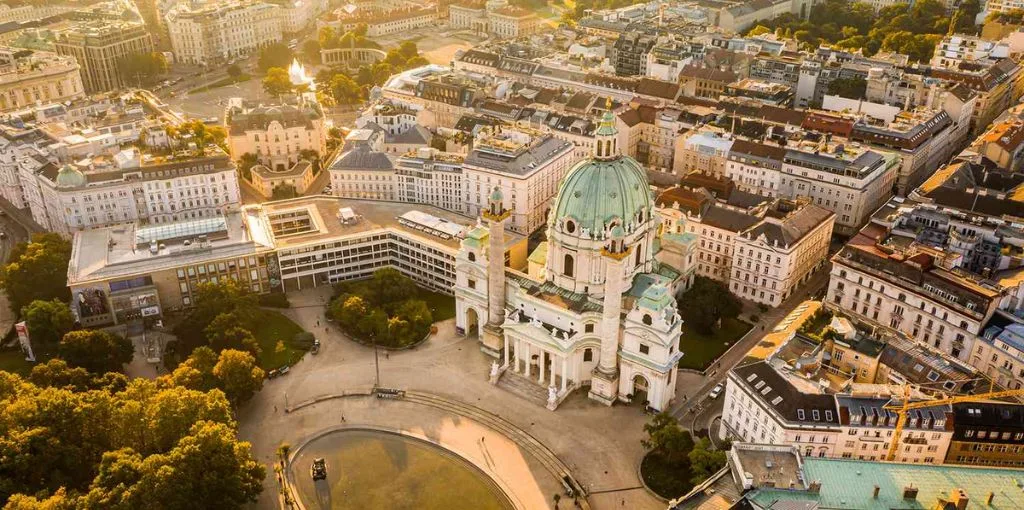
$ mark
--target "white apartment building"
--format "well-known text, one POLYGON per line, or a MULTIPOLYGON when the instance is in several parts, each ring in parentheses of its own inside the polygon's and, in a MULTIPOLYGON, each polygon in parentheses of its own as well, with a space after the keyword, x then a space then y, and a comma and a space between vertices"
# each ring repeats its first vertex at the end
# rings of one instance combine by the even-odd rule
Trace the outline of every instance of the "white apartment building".
MULTIPOLYGON (((893 437, 898 416, 896 412, 884 407, 893 403, 891 398, 835 395, 841 423, 841 430, 838 434, 834 456, 849 459, 876 461, 886 461, 893 437)), ((952 419, 952 407, 948 404, 910 410, 906 424, 900 436, 898 448, 892 461, 911 464, 943 464, 954 432, 947 422, 952 419)))
POLYGON ((74 10, 74 7, 61 5, 34 4, 15 7, 5 4, 0 4, 0 24, 12 22, 23 22, 43 19, 69 11, 74 10))
POLYGON ((528 9, 508 6, 506 2, 487 2, 487 7, 482 2, 467 4, 453 4, 449 6, 449 27, 460 29, 471 29, 480 34, 488 34, 501 39, 511 39, 535 33, 543 26, 539 17, 528 9))
POLYGON ((718 203, 713 203, 695 214, 687 214, 687 224, 689 232, 700 237, 697 249, 696 274, 724 282, 728 282, 732 274, 735 246, 735 237, 758 223, 758 217, 742 209, 718 203))
POLYGON ((367 36, 373 38, 393 34, 406 32, 429 26, 436 23, 438 19, 438 10, 435 6, 417 7, 405 7, 378 13, 373 13, 367 16, 355 16, 341 19, 341 23, 343 31, 350 31, 360 24, 365 24, 367 28, 367 36))
POLYGON ((35 170, 24 166, 21 173, 23 193, 34 220, 48 230, 69 236, 75 231, 123 223, 168 223, 193 219, 217 217, 238 207, 240 199, 235 167, 227 155, 210 147, 206 156, 179 157, 173 160, 141 154, 135 149, 124 150, 113 157, 99 157, 61 166, 50 164, 35 170))
POLYGON ((823 207, 836 213, 836 232, 850 236, 892 195, 892 188, 897 176, 900 159, 895 155, 833 141, 833 144, 815 145, 802 144, 794 148, 789 148, 783 161, 779 183, 779 197, 794 199, 809 198, 813 204, 823 207))
POLYGON ((397 191, 397 200, 402 202, 426 204, 445 210, 465 214, 468 204, 463 200, 462 185, 464 155, 442 152, 433 148, 423 147, 410 154, 403 155, 395 161, 395 179, 397 191))
POLYGON ((528 234, 545 224, 551 200, 557 193, 562 179, 579 159, 573 144, 536 130, 520 129, 516 131, 508 130, 496 134, 478 137, 472 150, 463 162, 462 193, 467 208, 465 213, 474 217, 486 209, 489 196, 497 186, 505 197, 504 204, 512 211, 506 227, 519 234, 528 234))
POLYGON ((729 287, 733 293, 743 298, 772 307, 778 306, 826 262, 835 217, 834 213, 816 205, 794 203, 786 201, 776 203, 776 207, 768 212, 758 224, 733 237, 732 275, 729 279, 729 287))
POLYGON ((321 157, 326 157, 327 130, 323 109, 319 103, 304 93, 292 101, 279 104, 265 104, 238 98, 229 98, 224 117, 228 133, 227 140, 231 157, 237 161, 245 154, 254 154, 262 165, 276 171, 285 171, 300 161, 302 151, 314 151, 321 157))
POLYGON ((79 65, 74 58, 41 52, 34 52, 24 57, 16 57, 15 54, 26 50, 0 46, 0 112, 29 107, 41 102, 61 102, 80 98, 85 95, 79 65))
POLYGON ((768 197, 781 196, 780 192, 782 177, 782 164, 786 154, 786 148, 775 145, 759 143, 737 138, 730 146, 724 171, 724 175, 733 181, 738 189, 768 197))
POLYGON ((239 3, 220 3, 193 10, 184 5, 177 6, 167 14, 167 24, 175 61, 181 63, 205 65, 223 62, 247 55, 265 46, 282 40, 284 13, 279 6, 252 0, 239 3))
POLYGON ((276 2, 281 8, 282 12, 282 28, 283 32, 292 34, 300 32, 314 22, 319 14, 324 11, 325 3, 321 0, 285 0, 276 2))
POLYGON ((930 64, 934 66, 949 67, 957 67, 962 62, 971 62, 979 60, 1007 58, 1010 54, 1010 48, 1008 43, 1000 41, 990 41, 977 36, 962 34, 946 35, 935 48, 930 64))
POLYGON ((1024 323, 1010 314, 998 310, 987 324, 982 334, 978 338, 970 355, 970 364, 986 374, 992 380, 1001 387, 1012 389, 1019 389, 1024 386, 1024 323))
POLYGON ((864 230, 881 237, 877 240, 862 233, 854 237, 841 252, 834 256, 827 298, 827 303, 859 319, 901 332, 913 339, 963 361, 969 361, 976 337, 981 334, 984 325, 998 305, 999 291, 985 286, 961 272, 953 272, 950 263, 956 256, 946 257, 940 252, 921 246, 887 252, 877 246, 886 239, 884 227, 873 223, 864 230))
POLYGON ((741 441, 765 444, 789 444, 799 449, 804 456, 834 457, 842 430, 834 396, 822 392, 818 384, 786 372, 785 368, 776 369, 767 361, 762 360, 737 367, 730 371, 726 382, 720 438, 732 437, 741 441))
POLYGON ((399 201, 397 178, 391 156, 382 151, 376 150, 369 144, 359 144, 341 153, 328 167, 332 187, 334 195, 345 198, 364 199, 384 201, 399 201))
MULTIPOLYGON (((41 170, 44 166, 53 164, 50 153, 28 139, 25 144, 13 136, 10 141, 5 136, 0 136, 0 195, 16 207, 20 209, 26 207, 22 185, 21 175, 24 173, 33 174, 41 170)), ((38 132, 34 133, 25 133, 25 138, 38 138, 38 132)))

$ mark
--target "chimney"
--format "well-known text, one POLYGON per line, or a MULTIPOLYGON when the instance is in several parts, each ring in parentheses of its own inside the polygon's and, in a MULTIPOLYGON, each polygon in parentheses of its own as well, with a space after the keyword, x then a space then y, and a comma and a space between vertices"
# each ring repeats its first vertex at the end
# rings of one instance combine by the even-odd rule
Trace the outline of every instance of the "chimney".
POLYGON ((814 480, 809 484, 808 491, 812 493, 819 493, 821 488, 821 482, 817 480, 814 480))
POLYGON ((910 486, 906 486, 908 487, 904 487, 903 494, 903 500, 916 500, 918 492, 918 488, 910 486))
POLYGON ((873 499, 878 499, 880 490, 880 486, 878 485, 874 485, 873 494, 873 499))
POLYGON ((956 488, 951 491, 951 495, 950 502, 955 504, 957 510, 966 510, 969 500, 968 496, 963 489, 956 488))

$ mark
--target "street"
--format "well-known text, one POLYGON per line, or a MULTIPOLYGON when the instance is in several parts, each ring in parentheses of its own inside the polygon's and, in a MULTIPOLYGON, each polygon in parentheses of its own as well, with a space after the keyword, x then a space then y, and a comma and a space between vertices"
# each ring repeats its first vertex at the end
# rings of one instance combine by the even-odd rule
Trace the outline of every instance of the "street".
POLYGON ((830 264, 825 264, 812 276, 810 280, 778 307, 769 310, 760 315, 760 322, 756 323, 753 330, 725 354, 713 365, 706 370, 700 389, 693 393, 694 397, 679 401, 669 410, 670 414, 681 420, 686 427, 693 426, 694 430, 707 429, 711 421, 719 415, 724 401, 724 394, 715 401, 711 401, 710 407, 705 403, 707 394, 716 384, 724 381, 729 371, 743 360, 750 348, 758 344, 774 325, 785 317, 805 300, 821 291, 827 285, 830 264), (692 412, 696 412, 697 416, 690 418, 686 417, 692 412), (718 413, 709 411, 717 406, 718 413), (702 406, 708 406, 706 410, 702 406))

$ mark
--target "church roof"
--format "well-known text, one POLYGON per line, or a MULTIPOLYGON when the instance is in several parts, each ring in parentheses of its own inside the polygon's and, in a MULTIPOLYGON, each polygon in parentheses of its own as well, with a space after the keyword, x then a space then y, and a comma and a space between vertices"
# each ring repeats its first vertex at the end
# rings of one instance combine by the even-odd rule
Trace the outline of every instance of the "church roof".
POLYGON ((626 223, 632 223, 641 210, 649 211, 653 204, 651 194, 644 170, 636 160, 627 156, 621 156, 610 160, 586 160, 579 163, 570 171, 563 181, 557 197, 554 212, 556 218, 571 218, 593 234, 604 231, 607 224, 617 218, 626 223))

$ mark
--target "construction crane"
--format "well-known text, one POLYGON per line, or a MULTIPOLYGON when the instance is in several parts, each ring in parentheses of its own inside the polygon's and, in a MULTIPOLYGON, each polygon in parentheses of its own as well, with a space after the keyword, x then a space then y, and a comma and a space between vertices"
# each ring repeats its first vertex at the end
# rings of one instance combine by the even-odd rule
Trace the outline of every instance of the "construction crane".
POLYGON ((884 409, 895 411, 898 417, 896 426, 886 459, 890 461, 895 461, 902 432, 908 419, 908 413, 912 410, 950 404, 966 402, 977 402, 992 399, 1010 397, 1024 396, 1024 389, 997 391, 990 391, 985 393, 970 395, 963 395, 933 400, 922 401, 910 403, 909 384, 906 388, 902 403, 885 405, 884 409))

